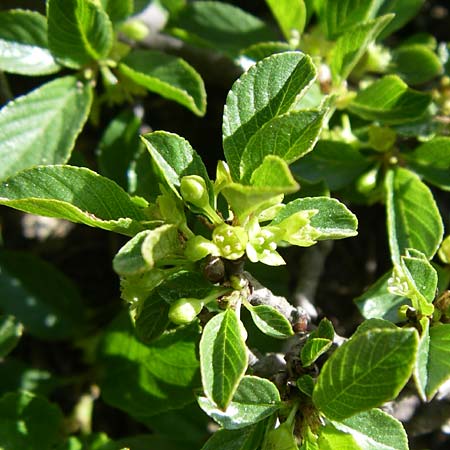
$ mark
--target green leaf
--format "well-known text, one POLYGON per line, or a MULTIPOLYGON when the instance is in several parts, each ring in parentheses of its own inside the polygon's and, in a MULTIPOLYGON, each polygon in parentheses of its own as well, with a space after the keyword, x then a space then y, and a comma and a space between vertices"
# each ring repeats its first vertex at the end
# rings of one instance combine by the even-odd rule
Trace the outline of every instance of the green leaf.
POLYGON ((254 376, 244 376, 241 381, 235 393, 231 402, 224 412, 206 397, 199 397, 198 402, 201 408, 211 417, 224 428, 231 430, 244 428, 262 420, 271 415, 280 407, 281 403, 280 396, 278 390, 274 384, 268 380, 254 376))
POLYGON ((429 81, 442 73, 443 69, 442 65, 437 55, 430 48, 425 45, 416 44, 402 46, 396 49, 392 55, 392 66, 389 68, 392 73, 397 74, 409 85, 421 84, 429 81))
POLYGON ((87 225, 128 235, 133 235, 142 230, 143 226, 140 221, 146 220, 142 209, 135 205, 130 197, 114 182, 95 173, 88 169, 69 166, 42 166, 23 171, 0 184, 0 203, 25 212, 52 217, 62 218, 87 225))
POLYGON ((114 270, 117 274, 125 276, 139 274, 145 272, 150 269, 150 268, 142 253, 142 246, 147 236, 154 230, 144 230, 136 235, 122 247, 113 259, 113 266, 114 270))
POLYGON ((301 392, 309 397, 312 397, 315 383, 313 378, 311 375, 305 374, 299 377, 296 382, 296 385, 301 392))
POLYGON ((325 181, 329 188, 334 191, 342 188, 346 186, 367 170, 371 163, 369 159, 365 157, 356 149, 350 144, 344 142, 328 140, 319 140, 313 151, 303 157, 291 167, 292 172, 298 177, 311 183, 316 183, 321 181, 325 181))
POLYGON ((11 352, 15 347, 19 341, 23 331, 23 326, 14 316, 0 315, 0 358, 3 358, 11 352))
POLYGON ((25 327, 30 334, 43 339, 64 339, 79 335, 86 329, 86 318, 84 312, 83 302, 79 293, 72 281, 51 265, 30 254, 16 252, 2 251, 0 255, 0 307, 5 313, 14 315, 25 327))
POLYGON ((414 329, 390 329, 384 328, 369 330, 365 332, 358 333, 336 350, 324 365, 318 378, 313 395, 314 404, 328 418, 334 420, 341 420, 360 412, 378 406, 387 401, 395 398, 409 379, 415 361, 418 344, 418 335, 414 329))
POLYGON ((31 76, 34 75, 45 75, 57 72, 60 68, 47 48, 47 23, 45 17, 36 12, 21 10, 18 9, 0 12, 0 22, 2 25, 0 29, 0 70, 12 73, 31 76))
POLYGON ((273 15, 282 31, 286 40, 288 41, 294 38, 298 39, 305 27, 307 16, 306 6, 303 0, 265 0, 271 10, 273 15))
POLYGON ((126 314, 121 314, 111 325, 103 337, 100 348, 100 357, 105 369, 101 383, 102 398, 109 404, 126 412, 140 421, 149 422, 150 417, 165 411, 172 409, 180 408, 194 400, 193 389, 200 386, 198 371, 199 366, 196 354, 199 334, 198 325, 194 324, 186 327, 181 327, 166 333, 150 344, 144 344, 137 340, 133 333, 132 325, 126 314))
POLYGON ((238 430, 229 430, 221 429, 215 432, 202 448, 201 450, 253 450, 259 448, 264 435, 267 424, 266 421, 262 421, 254 425, 238 430))
POLYGON ((92 87, 79 81, 74 76, 67 76, 47 83, 35 90, 8 103, 0 112, 0 127, 2 131, 0 138, 0 179, 4 179, 24 169, 41 164, 56 164, 65 163, 69 159, 75 140, 87 119, 92 100, 92 87))
POLYGON ((337 2, 332 0, 318 0, 315 3, 321 27, 326 36, 331 39, 335 39, 344 32, 361 24, 361 23, 373 18, 377 4, 377 0, 345 0, 337 2))
POLYGON ((202 79, 196 70, 184 60, 180 58, 157 51, 147 50, 134 50, 124 58, 119 66, 119 71, 138 84, 143 86, 150 91, 158 94, 168 99, 176 101, 190 110, 199 116, 203 116, 206 111, 206 94, 204 85, 202 79))
POLYGON ((301 359, 303 367, 307 367, 311 366, 314 362, 330 348, 333 342, 331 340, 324 338, 309 338, 306 342, 301 351, 301 359))
POLYGON ((48 0, 47 7, 49 47, 52 53, 60 63, 68 67, 77 69, 89 63, 93 60, 100 60, 106 57, 111 49, 113 42, 113 28, 108 16, 98 0, 66 0, 62 2, 58 0, 48 0))
POLYGON ((224 53, 232 58, 238 57, 240 50, 257 43, 276 40, 276 34, 258 18, 232 5, 216 1, 190 2, 174 16, 167 26, 169 32, 183 40, 198 46, 210 48, 224 53))
POLYGON ((187 140, 175 134, 162 131, 158 131, 141 136, 153 160, 159 171, 161 179, 179 196, 178 189, 180 186, 180 181, 183 176, 192 175, 200 175, 205 181, 209 180, 208 174, 206 168, 197 152, 193 149, 187 140))
POLYGON ((325 426, 320 428, 319 433, 319 437, 317 443, 318 447, 315 447, 321 450, 333 450, 337 449, 354 450, 361 450, 361 448, 355 440, 353 436, 347 433, 342 432, 335 428, 331 423, 327 423, 325 426))
POLYGON ((357 444, 356 449, 369 450, 409 450, 407 435, 402 425, 398 420, 381 410, 377 409, 372 409, 365 412, 359 413, 339 422, 332 422, 335 428, 341 432, 351 435, 357 444))
POLYGON ((266 123, 275 117, 287 112, 298 96, 302 95, 316 77, 316 71, 310 58, 299 52, 284 52, 266 58, 250 68, 233 86, 227 97, 223 118, 223 144, 225 156, 230 168, 233 179, 239 179, 242 155, 251 137, 266 123))
POLYGON ((0 447, 5 449, 49 450, 54 448, 60 439, 59 430, 62 425, 63 417, 61 412, 57 406, 47 401, 45 398, 37 396, 27 392, 21 392, 19 393, 9 393, 3 396, 0 400, 0 423, 2 424, 0 428, 0 447))
POLYGON ((104 176, 113 180, 129 193, 132 189, 132 177, 130 174, 131 166, 136 159, 143 146, 139 138, 139 132, 141 124, 141 118, 133 111, 126 110, 121 113, 110 122, 102 136, 97 151, 97 155, 99 167, 99 173, 104 176))
POLYGON ((244 374, 247 367, 247 349, 242 334, 241 327, 243 327, 233 310, 229 309, 212 318, 204 327, 202 337, 200 343, 200 359, 203 389, 206 397, 218 406, 223 412, 228 407, 244 374))
POLYGON ((383 39, 395 31, 401 28, 409 21, 416 16, 424 3, 424 0, 384 0, 378 12, 379 15, 384 14, 390 14, 394 12, 395 16, 389 25, 385 29, 380 36, 379 39, 383 39))
POLYGON ((415 378, 419 393, 421 397, 424 401, 431 401, 443 383, 450 379, 450 324, 438 324, 429 328, 426 326, 421 339, 415 373, 415 378))
POLYGON ((407 248, 412 248, 424 253, 429 260, 436 252, 443 237, 443 226, 439 212, 432 194, 425 184, 421 182, 418 176, 406 169, 396 168, 387 173, 386 180, 386 192, 387 224, 391 257, 394 263, 399 263, 401 256, 407 248))
POLYGON ((329 56, 329 62, 333 80, 338 81, 346 79, 354 68, 369 46, 392 19, 393 15, 385 15, 376 19, 351 27, 348 31, 344 32, 338 39, 329 56))
POLYGON ((252 174, 263 162, 266 156, 273 155, 280 157, 289 164, 292 163, 312 150, 318 138, 323 125, 324 117, 324 113, 317 111, 301 111, 297 112, 289 112, 279 116, 275 117, 264 124, 250 139, 242 154, 240 164, 240 179, 247 183, 252 174))
POLYGON ((299 211, 314 210, 319 211, 310 219, 310 225, 316 229, 320 234, 315 240, 334 239, 339 239, 357 235, 357 221, 356 216, 349 211, 346 206, 335 199, 327 197, 305 197, 289 202, 276 216, 272 221, 270 225, 276 225, 299 211))
POLYGON ((244 304, 250 312, 254 323, 263 333, 271 337, 279 339, 286 339, 294 334, 292 327, 288 320, 278 311, 274 307, 267 305, 261 305, 253 306, 249 304, 244 304))
POLYGON ((401 305, 410 304, 409 300, 403 296, 392 294, 388 289, 388 281, 392 276, 392 272, 388 272, 380 278, 361 295, 354 300, 357 306, 364 318, 369 319, 376 318, 385 319, 395 323, 401 321, 397 310, 401 305))
POLYGON ((353 113, 369 121, 375 120, 385 124, 400 124, 413 121, 418 119, 425 113, 431 100, 430 95, 410 89, 397 75, 388 75, 372 83, 369 87, 359 92, 353 101, 349 104, 349 110, 353 113))
POLYGON ((412 152, 405 154, 405 158, 409 167, 420 176, 430 183, 444 190, 450 190, 450 137, 436 137, 424 143, 423 143, 412 152))
POLYGON ((129 16, 133 14, 134 10, 134 0, 101 0, 101 4, 112 22, 119 22, 125 20, 129 16))

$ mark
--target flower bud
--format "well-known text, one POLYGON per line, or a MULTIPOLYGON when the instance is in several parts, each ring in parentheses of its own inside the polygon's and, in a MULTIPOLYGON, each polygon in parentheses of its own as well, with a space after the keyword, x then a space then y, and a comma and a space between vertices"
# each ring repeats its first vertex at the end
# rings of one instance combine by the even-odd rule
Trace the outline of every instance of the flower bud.
POLYGON ((204 305, 203 300, 191 298, 181 298, 173 303, 170 307, 168 316, 170 320, 174 323, 179 325, 191 323, 196 317, 200 312, 204 305))
POLYGON ((209 199, 208 192, 205 181, 202 177, 195 175, 191 175, 185 176, 181 179, 181 184, 180 188, 181 194, 184 200, 202 209, 209 205, 209 199))
POLYGON ((127 36, 127 37, 136 41, 140 41, 144 39, 148 35, 149 31, 148 27, 141 21, 137 20, 130 20, 121 25, 120 31, 127 36))

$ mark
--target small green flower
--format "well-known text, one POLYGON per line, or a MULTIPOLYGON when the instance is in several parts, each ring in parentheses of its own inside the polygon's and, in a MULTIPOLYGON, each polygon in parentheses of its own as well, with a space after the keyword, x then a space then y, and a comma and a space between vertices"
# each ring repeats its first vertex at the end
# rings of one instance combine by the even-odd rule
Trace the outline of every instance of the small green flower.
POLYGON ((244 228, 237 226, 234 227, 224 223, 213 230, 212 240, 219 250, 221 256, 226 259, 233 260, 239 259, 240 257, 244 255, 246 246, 248 239, 247 234, 244 228))

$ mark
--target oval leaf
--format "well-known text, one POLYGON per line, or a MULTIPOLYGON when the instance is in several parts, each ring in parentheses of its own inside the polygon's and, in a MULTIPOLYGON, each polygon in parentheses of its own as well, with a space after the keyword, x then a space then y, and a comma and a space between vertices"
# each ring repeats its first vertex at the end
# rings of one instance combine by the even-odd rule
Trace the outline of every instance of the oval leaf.
POLYGON ((88 84, 84 84, 71 75, 50 82, 31 92, 8 103, 0 112, 0 128, 2 132, 0 139, 0 179, 4 179, 24 169, 41 164, 57 164, 64 163, 69 159, 75 140, 87 119, 92 99, 92 87, 88 84))
POLYGON ((33 168, 19 173, 0 185, 0 203, 22 211, 34 214, 65 219, 75 222, 128 235, 133 235, 142 230, 143 226, 140 221, 146 220, 142 209, 135 205, 130 197, 114 182, 97 174, 89 169, 69 166, 43 166, 33 168))
POLYGON ((247 350, 244 339, 241 334, 241 329, 242 325, 233 310, 229 309, 224 312, 217 315, 208 322, 204 328, 200 344, 200 358, 202 381, 203 388, 207 398, 218 406, 221 410, 225 411, 231 401, 240 381, 244 374, 247 367, 247 350))
POLYGON ((253 376, 244 376, 241 381, 235 393, 231 402, 225 411, 218 409, 217 406, 206 397, 199 397, 198 402, 201 408, 211 417, 225 429, 238 429, 246 427, 260 421, 274 413, 280 406, 281 402, 278 390, 274 384, 268 380, 253 376))
POLYGON ((0 23, 2 24, 0 30, 0 69, 7 72, 30 76, 33 75, 45 75, 55 73, 61 68, 56 62, 47 47, 47 23, 45 17, 36 12, 21 10, 11 10, 0 13, 0 23))
POLYGON ((330 419, 341 420, 360 412, 377 406, 396 397, 409 378, 415 361, 418 344, 418 333, 413 329, 392 329, 385 328, 370 330, 358 333, 336 350, 323 366, 313 393, 313 401, 317 408, 330 419))
POLYGON ((256 326, 265 334, 274 338, 281 339, 286 339, 294 334, 292 327, 288 320, 278 311, 273 307, 266 305, 259 305, 257 306, 251 306, 249 309, 253 320, 256 326))
POLYGON ((124 58, 119 66, 119 70, 136 83, 168 99, 176 101, 190 110, 199 116, 203 116, 206 111, 206 93, 203 81, 197 71, 183 59, 157 51, 143 50, 134 50, 124 58))

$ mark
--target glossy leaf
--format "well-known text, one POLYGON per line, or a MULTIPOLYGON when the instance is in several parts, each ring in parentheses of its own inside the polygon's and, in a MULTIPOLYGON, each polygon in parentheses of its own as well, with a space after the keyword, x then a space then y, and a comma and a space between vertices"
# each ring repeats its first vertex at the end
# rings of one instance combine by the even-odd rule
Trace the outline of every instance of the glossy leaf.
POLYGON ((299 52, 285 52, 266 58, 250 68, 233 86, 227 97, 223 120, 223 143, 225 156, 230 168, 233 179, 239 178, 242 155, 250 139, 265 123, 278 116, 287 112, 298 96, 302 94, 309 86, 317 74, 310 58, 299 52))
POLYGON ((240 165, 240 177, 242 181, 246 182, 250 179, 252 174, 263 162, 265 157, 269 155, 275 155, 281 158, 290 164, 297 160, 312 150, 319 136, 323 124, 324 114, 317 111, 300 111, 298 112, 291 112, 275 117, 264 124, 250 139, 242 154, 240 165))
POLYGON ((265 0, 271 10, 273 15, 282 31, 286 40, 288 41, 293 38, 298 38, 302 33, 305 27, 307 16, 306 6, 303 0, 265 0))
POLYGON ((337 81, 346 79, 354 68, 369 46, 392 19, 392 15, 385 15, 376 19, 354 26, 340 36, 330 54, 329 64, 333 79, 337 81))
POLYGON ((181 178, 188 175, 198 175, 207 180, 209 179, 206 169, 200 157, 187 141, 181 137, 175 134, 162 131, 158 131, 141 136, 151 156, 159 171, 162 180, 178 195, 178 190, 181 178))
POLYGON ((353 113, 367 120, 376 120, 386 124, 400 124, 413 121, 419 119, 425 112, 431 100, 429 94, 419 92, 409 88, 397 75, 388 75, 376 81, 365 89, 359 92, 353 101, 349 104, 349 110, 353 113))
POLYGON ((202 337, 200 343, 200 359, 203 389, 207 398, 218 406, 222 410, 226 410, 232 399, 244 374, 247 367, 247 350, 241 332, 242 325, 233 310, 229 309, 212 318, 204 327, 202 337))
POLYGON ((187 327, 180 328, 164 334, 158 339, 147 345, 138 341, 134 335, 132 326, 126 314, 122 314, 111 325, 102 339, 100 350, 100 358, 105 368, 104 375, 101 381, 102 397, 107 403, 124 411, 141 421, 148 422, 151 416, 172 409, 180 408, 194 400, 193 389, 200 386, 198 371, 199 366, 196 354, 199 334, 198 325, 194 324, 187 327))
POLYGON ((303 367, 308 367, 312 365, 316 360, 330 348, 333 342, 331 340, 324 338, 309 338, 306 342, 301 351, 301 359, 303 367))
POLYGON ((107 56, 113 44, 113 28, 108 16, 101 6, 100 2, 95 0, 66 0, 62 2, 58 0, 48 0, 47 7, 49 47, 52 53, 61 64, 71 68, 79 68, 93 60, 100 60, 107 56))
POLYGON ((338 190, 348 185, 366 170, 370 164, 369 160, 350 144, 344 142, 328 140, 319 140, 313 151, 303 157, 298 161, 292 165, 291 169, 294 174, 302 179, 315 184, 323 179, 331 190, 338 190))
POLYGON ((415 361, 418 344, 417 332, 413 329, 388 329, 384 328, 370 330, 358 333, 336 350, 324 365, 318 378, 313 395, 314 404, 328 418, 334 420, 341 420, 381 404, 396 397, 409 378, 415 361))
POLYGON ((199 116, 203 116, 206 111, 206 94, 204 85, 202 79, 195 69, 185 61, 180 58, 157 51, 149 50, 134 50, 124 58, 119 66, 120 71, 136 83, 143 86, 150 91, 158 94, 168 99, 176 101, 190 110, 199 116))
POLYGON ((274 307, 267 305, 262 305, 254 306, 248 305, 249 310, 254 323, 263 333, 271 337, 279 339, 286 339, 294 334, 292 327, 288 320, 278 311, 274 307))
POLYGON ((23 323, 27 332, 42 339, 65 339, 79 335, 85 330, 86 324, 83 302, 75 285, 63 274, 51 265, 30 254, 2 251, 0 255, 0 306, 3 311, 14 316, 23 323))
POLYGON ((352 436, 357 444, 356 449, 367 450, 409 450, 407 435, 402 425, 398 420, 381 410, 377 409, 372 409, 365 412, 359 413, 339 422, 332 421, 335 428, 341 432, 352 436))
POLYGON ((235 393, 231 402, 225 411, 218 408, 215 404, 205 397, 199 397, 198 402, 201 408, 211 417, 224 428, 231 430, 244 428, 262 420, 275 412, 280 407, 281 403, 280 396, 278 390, 274 384, 268 380, 253 376, 244 376, 241 381, 235 393))
POLYGON ((398 308, 402 305, 411 303, 407 298, 389 292, 388 287, 388 281, 391 277, 393 273, 389 272, 382 276, 361 295, 354 300, 363 317, 367 319, 378 318, 385 319, 395 323, 400 321, 400 317, 398 313, 398 308))
POLYGON ((376 0, 346 0, 337 2, 328 0, 317 0, 316 5, 320 24, 323 31, 328 38, 334 39, 346 31, 372 18, 373 18, 377 4, 376 0))
POLYGON ((406 169, 397 168, 388 172, 386 179, 386 193, 387 221, 389 241, 391 256, 394 263, 399 262, 401 256, 407 248, 412 248, 421 252, 430 258, 436 253, 443 236, 443 224, 437 207, 431 192, 420 180, 418 176, 406 169))
POLYGON ((272 221, 270 225, 276 225, 292 215, 300 211, 311 210, 319 211, 311 218, 310 225, 316 229, 320 234, 316 239, 318 240, 329 239, 339 239, 349 237, 356 235, 357 221, 356 217, 347 209, 345 205, 334 199, 327 197, 305 197, 293 201, 287 204, 276 216, 272 221))
POLYGON ((89 84, 80 82, 73 76, 67 76, 47 83, 35 90, 10 102, 0 110, 0 127, 2 131, 0 138, 0 179, 4 179, 24 169, 41 164, 56 164, 65 163, 69 159, 75 140, 87 119, 92 99, 92 88, 89 84))
POLYGON ((59 429, 62 425, 63 417, 61 412, 57 406, 47 401, 45 398, 37 396, 27 392, 21 392, 19 393, 9 393, 3 396, 0 400, 0 420, 1 424, 0 431, 0 447, 6 449, 50 450, 59 442, 59 429))
POLYGON ((15 347, 19 341, 23 331, 23 327, 21 323, 16 320, 14 316, 0 315, 0 358, 3 358, 11 352, 15 347))
POLYGON ((54 59, 47 46, 47 23, 45 17, 36 12, 21 10, 9 10, 0 13, 0 22, 2 25, 0 29, 0 70, 7 72, 30 76, 35 75, 45 75, 57 72, 61 68, 54 59))
POLYGON ((234 59, 241 50, 259 42, 272 41, 276 39, 275 33, 258 18, 232 5, 216 1, 191 2, 178 11, 175 17, 168 25, 169 31, 176 36, 195 45, 213 49, 224 53, 234 59))

